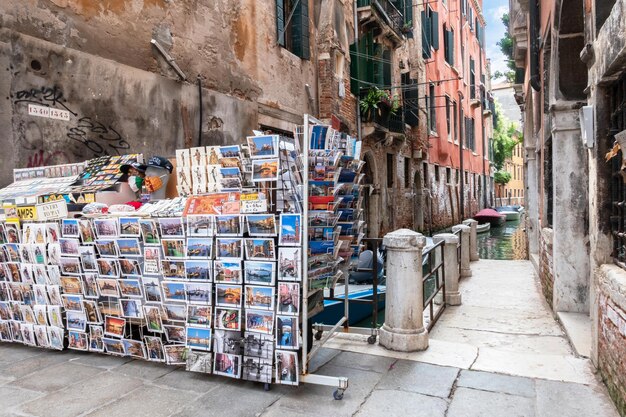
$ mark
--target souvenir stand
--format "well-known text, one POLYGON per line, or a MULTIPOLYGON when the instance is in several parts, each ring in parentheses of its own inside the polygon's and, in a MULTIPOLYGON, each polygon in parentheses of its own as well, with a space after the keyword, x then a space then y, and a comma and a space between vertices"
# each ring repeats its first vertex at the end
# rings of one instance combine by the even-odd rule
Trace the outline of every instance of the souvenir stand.
MULTIPOLYGON (((178 150, 176 173, 179 198, 149 202, 137 210, 88 214, 74 219, 66 210, 47 208, 38 217, 12 219, 15 210, 8 210, 5 222, 0 225, 0 340, 60 350, 67 348, 187 366, 187 370, 270 384, 297 385, 304 382, 336 387, 334 398, 341 399, 348 384, 347 378, 309 374, 310 361, 327 337, 309 350, 309 318, 323 307, 323 288, 333 287, 341 275, 342 234, 334 196, 325 195, 312 206, 309 200, 311 178, 335 183, 354 183, 352 159, 342 160, 341 137, 308 115, 293 139, 271 135, 249 136, 244 146, 204 147, 178 150)), ((60 205, 83 198, 85 193, 103 192, 119 180, 119 164, 132 160, 128 156, 89 162, 79 177, 79 182, 66 186, 60 205)), ((358 237, 348 239, 347 253, 360 250, 358 237)), ((335 331, 348 319, 347 301, 344 317, 333 327, 335 331)))

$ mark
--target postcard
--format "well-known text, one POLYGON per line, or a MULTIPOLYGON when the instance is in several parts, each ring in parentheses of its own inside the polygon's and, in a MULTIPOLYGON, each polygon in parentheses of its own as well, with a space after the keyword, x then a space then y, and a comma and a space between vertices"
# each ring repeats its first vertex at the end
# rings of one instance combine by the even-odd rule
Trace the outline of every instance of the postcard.
POLYGON ((279 282, 278 287, 278 313, 293 315, 299 315, 300 293, 300 283, 283 282, 279 282))
POLYGON ((124 337, 126 321, 126 319, 118 317, 110 316, 105 316, 104 335, 107 336, 120 337, 120 338, 124 337))
POLYGON ((249 148, 250 154, 250 159, 267 158, 278 158, 278 141, 279 137, 276 135, 264 135, 262 136, 251 136, 247 137, 247 143, 249 148))
POLYGON ((49 341, 50 343, 50 347, 54 349, 61 350, 63 349, 64 336, 64 332, 62 328, 49 326, 51 327, 47 327, 49 341))
POLYGON ((119 252, 120 256, 133 257, 141 257, 142 253, 138 238, 125 238, 123 239, 117 239, 117 245, 119 252))
POLYGON ((84 311, 88 324, 98 324, 102 323, 102 319, 99 310, 95 301, 91 300, 83 300, 84 311))
POLYGON ((80 244, 79 239, 75 238, 60 238, 59 243, 61 251, 61 255, 66 256, 79 256, 79 248, 80 244))
POLYGON ((195 304, 212 305, 212 284, 208 283, 196 282, 186 282, 185 285, 187 296, 187 301, 191 304, 195 304))
POLYGON ((186 365, 185 354, 187 347, 183 344, 178 345, 170 345, 164 346, 166 363, 169 365, 186 365))
POLYGON ((186 345, 192 349, 195 349, 207 351, 211 350, 212 341, 211 336, 211 329, 206 327, 201 327, 187 326, 186 331, 186 345))
POLYGON ((163 292, 163 301, 186 302, 186 298, 185 283, 181 282, 169 281, 162 281, 161 284, 163 292))
POLYGON ((91 352, 104 352, 104 345, 101 337, 97 338, 93 337, 94 336, 89 335, 89 346, 88 350, 91 352))
POLYGON ((241 372, 241 356, 228 354, 224 353, 216 353, 214 356, 214 369, 213 367, 214 374, 234 378, 240 378, 241 372))
POLYGON ((160 239, 158 230, 156 222, 154 220, 146 219, 139 219, 139 225, 140 225, 143 242, 146 245, 160 245, 160 239))
POLYGON ((84 245, 92 244, 95 242, 96 238, 94 230, 91 221, 87 219, 83 219, 78 221, 79 235, 84 245))
POLYGON ((218 237, 216 240, 216 259, 243 259, 243 240, 240 238, 227 238, 218 237))
POLYGON ((165 258, 178 259, 184 259, 186 256, 186 243, 185 239, 162 239, 162 243, 163 251, 165 258))
POLYGON ((66 311, 73 311, 83 313, 84 309, 82 301, 82 295, 76 295, 64 294, 61 296, 63 301, 63 305, 66 311))
POLYGON ((45 289, 47 289, 48 297, 50 301, 50 304, 55 305, 61 305, 62 303, 61 295, 60 290, 60 286, 58 285, 50 285, 45 289))
POLYGON ((99 276, 105 278, 119 278, 119 269, 117 260, 112 258, 110 259, 101 258, 97 259, 98 271, 99 276))
POLYGON ((186 343, 186 332, 185 327, 181 326, 165 325, 163 327, 168 342, 175 343, 186 343))
POLYGON ((248 232, 250 236, 276 236, 276 223, 274 214, 250 214, 246 216, 247 222, 248 232))
POLYGON ((142 302, 140 300, 130 299, 120 299, 121 316, 128 318, 143 318, 142 302))
POLYGON ((180 260, 176 261, 172 260, 163 260, 161 262, 163 277, 167 279, 186 279, 185 261, 180 260))
POLYGON ((235 283, 242 283, 243 278, 242 275, 241 265, 241 261, 236 261, 216 260, 214 263, 214 275, 215 273, 214 282, 235 283))
MULTIPOLYGON (((34 324, 29 324, 23 323, 21 324, 20 325, 20 330, 22 338, 24 344, 34 346, 36 346, 36 343, 34 333, 34 324)), ((73 348, 71 345, 68 347, 73 348)))
POLYGON ((205 147, 197 147, 189 149, 190 155, 191 165, 195 166, 202 165, 207 165, 206 152, 206 151, 205 147))
POLYGON ((240 199, 238 193, 216 193, 203 196, 192 196, 188 198, 185 209, 183 213, 184 216, 197 215, 215 215, 222 214, 222 206, 224 202, 240 199))
POLYGON ((149 361, 164 362, 165 360, 164 348, 160 337, 150 336, 144 336, 147 358, 149 361))
POLYGON ((66 324, 68 330, 77 330, 82 332, 86 330, 87 321, 86 314, 74 311, 66 311, 66 324))
POLYGON ((278 279, 288 281, 301 281, 302 277, 301 273, 302 273, 301 267, 302 263, 302 249, 298 247, 285 247, 279 248, 278 255, 278 279))
POLYGON ((100 295, 103 297, 113 297, 118 298, 119 294, 117 282, 117 279, 113 278, 97 278, 96 281, 100 295))
POLYGON ((191 305, 191 304, 187 306, 187 324, 194 325, 211 326, 211 305, 191 305))
POLYGON ((279 246, 299 246, 301 243, 301 214, 295 214, 281 213, 280 218, 280 223, 279 246))
POLYGON ((94 247, 90 245, 90 246, 79 246, 79 252, 81 260, 83 271, 87 272, 88 271, 97 271, 97 259, 94 247))
POLYGON ((207 352, 206 353, 198 352, 191 350, 187 353, 186 371, 193 372, 201 373, 210 374, 212 370, 212 354, 207 352))
POLYGON ((133 279, 127 278, 129 279, 121 279, 117 281, 119 286, 120 293, 122 297, 137 298, 143 298, 142 289, 142 285, 139 279, 133 279))
POLYGON ((252 161, 252 181, 255 182, 278 181, 278 175, 279 159, 257 159, 252 161))
POLYGON ((80 277, 76 276, 62 276, 60 279, 60 283, 64 293, 69 294, 82 294, 82 288, 81 281, 80 277))
POLYGON ((274 287, 261 286, 249 285, 245 285, 245 307, 251 309, 274 310, 274 287))
POLYGON ((155 277, 142 277, 141 279, 143 284, 144 294, 144 298, 146 302, 161 302, 162 298, 160 288, 159 278, 155 277))
POLYGON ((237 215, 219 215, 215 216, 216 228, 216 234, 219 236, 241 236, 243 232, 241 222, 241 216, 237 215))
POLYGON ((299 349, 299 331, 298 318, 291 316, 277 315, 276 322, 276 347, 279 349, 299 349))
POLYGON ((241 309, 230 309, 226 308, 216 307, 215 312, 215 329, 230 330, 238 331, 241 330, 241 309))
POLYGON ((244 261, 244 269, 245 283, 250 284, 273 285, 275 280, 275 262, 267 261, 244 261))
POLYGON ((119 220, 120 231, 119 235, 123 237, 140 237, 141 233, 141 228, 139 222, 140 219, 136 217, 127 217, 129 218, 120 217, 119 220))
POLYGON ((242 343, 241 336, 240 332, 234 331, 220 330, 216 330, 213 337, 214 341, 214 350, 216 353, 241 354, 242 347, 242 343))
POLYGON ((273 335, 250 332, 246 331, 244 341, 244 355, 249 356, 253 356, 266 359, 273 359, 274 349, 274 339, 273 335))
POLYGON ((146 359, 146 355, 144 347, 143 342, 137 340, 129 339, 121 339, 125 347, 126 353, 132 357, 140 359, 146 359))
POLYGON ((35 305, 31 307, 35 316, 35 320, 38 325, 42 325, 44 326, 48 325, 47 317, 46 310, 47 312, 46 305, 35 305))
POLYGON ((120 274, 124 277, 137 277, 141 276, 141 270, 137 259, 129 259, 121 258, 118 260, 120 269, 120 274))
POLYGON ((119 250, 115 239, 97 239, 95 243, 96 248, 101 257, 119 257, 119 250))
POLYGON ((216 305, 223 307, 233 307, 240 308, 242 303, 242 289, 240 285, 216 284, 216 305))
POLYGON ((187 258, 211 259, 212 253, 213 242, 212 238, 187 238, 187 258))
POLYGON ((79 275, 81 272, 81 266, 79 258, 67 258, 61 257, 59 260, 60 269, 63 274, 72 275, 79 275))
POLYGON ((98 238, 106 238, 117 237, 119 234, 119 228, 118 224, 117 219, 113 218, 107 219, 94 219, 93 224, 98 238))
POLYGON ((162 237, 166 238, 175 237, 185 237, 185 229, 182 218, 159 218, 158 221, 160 226, 161 232, 162 237))
POLYGON ((185 266, 185 272, 187 280, 196 281, 212 281, 212 262, 208 260, 188 260, 184 262, 185 266))
POLYGON ((266 359, 255 357, 244 356, 242 368, 242 379, 256 382, 267 383, 271 383, 273 375, 272 359, 266 359))
POLYGON ((157 247, 144 247, 144 256, 143 273, 146 275, 158 275, 161 273, 160 264, 160 249, 157 247))
POLYGON ((68 348, 77 350, 88 351, 88 343, 87 334, 83 332, 70 330, 68 333, 68 348))
POLYGON ((68 238, 80 238, 79 231, 79 219, 62 219, 62 223, 61 232, 63 237, 68 238))
POLYGON ((193 237, 209 237, 214 235, 214 220, 213 216, 207 215, 189 215, 187 218, 187 232, 188 236, 193 237))
POLYGON ((245 313, 246 321, 246 331, 267 334, 272 334, 274 325, 274 315, 273 311, 269 311, 255 310, 248 309, 245 313))
POLYGON ((288 385, 299 385, 299 369, 297 352, 276 350, 275 354, 276 360, 276 370, 275 379, 277 383, 288 385))
POLYGON ((165 319, 169 321, 173 321, 184 322, 187 320, 187 305, 183 304, 163 304, 163 309, 165 313, 165 319))
POLYGON ((103 337, 102 340, 105 350, 105 352, 113 355, 126 356, 126 349, 125 345, 122 340, 114 339, 107 338, 103 337))

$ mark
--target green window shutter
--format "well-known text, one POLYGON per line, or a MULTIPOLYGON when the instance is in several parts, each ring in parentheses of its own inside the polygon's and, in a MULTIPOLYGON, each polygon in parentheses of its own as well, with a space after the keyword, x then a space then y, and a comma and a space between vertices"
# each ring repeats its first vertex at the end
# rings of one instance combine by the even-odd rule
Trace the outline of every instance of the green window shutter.
POLYGON ((424 59, 431 58, 430 41, 430 35, 431 31, 430 26, 430 20, 427 15, 426 11, 421 11, 422 35, 422 54, 424 59))
POLYGON ((285 27, 284 22, 285 24, 284 17, 284 0, 276 0, 276 14, 277 32, 277 36, 278 44, 284 47, 285 45, 285 27))
POLYGON ((454 44, 454 31, 450 29, 449 34, 449 48, 450 52, 449 53, 450 57, 450 61, 449 61, 451 66, 454 66, 455 61, 454 44))
POLYGON ((404 3, 404 7, 403 11, 404 15, 404 20, 406 24, 410 23, 412 27, 414 27, 413 16, 413 0, 405 0, 404 3))
POLYGON ((373 75, 372 82, 380 86, 384 84, 384 63, 382 62, 383 54, 383 48, 382 44, 375 43, 377 44, 373 44, 374 51, 373 55, 375 59, 371 60, 373 69, 373 75))
POLYGON ((440 32, 439 25, 438 12, 432 12, 432 19, 431 23, 432 35, 432 45, 435 50, 439 50, 439 30, 440 32))
POLYGON ((391 62, 391 51, 385 48, 384 47, 383 54, 383 58, 384 62, 382 62, 383 68, 383 85, 387 88, 392 85, 392 70, 390 62, 391 62))
POLYGON ((296 8, 292 20, 293 53, 298 56, 304 59, 310 59, 309 25, 308 4, 308 0, 298 0, 296 8))

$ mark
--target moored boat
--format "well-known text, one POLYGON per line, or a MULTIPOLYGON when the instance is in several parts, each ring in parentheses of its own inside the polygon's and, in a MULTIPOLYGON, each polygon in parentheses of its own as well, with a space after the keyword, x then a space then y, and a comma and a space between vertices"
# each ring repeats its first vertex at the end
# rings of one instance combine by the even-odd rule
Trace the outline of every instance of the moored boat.
POLYGON ((485 233, 489 231, 491 227, 491 224, 487 222, 487 223, 477 225, 477 233, 485 233))
POLYGON ((506 221, 506 217, 502 214, 492 209, 483 209, 478 212, 473 218, 479 222, 479 224, 490 223, 490 225, 495 227, 502 225, 506 221))
POLYGON ((496 211, 506 217, 506 221, 516 221, 520 219, 520 215, 521 215, 520 211, 519 211, 512 206, 501 206, 503 207, 498 207, 497 206, 496 211))

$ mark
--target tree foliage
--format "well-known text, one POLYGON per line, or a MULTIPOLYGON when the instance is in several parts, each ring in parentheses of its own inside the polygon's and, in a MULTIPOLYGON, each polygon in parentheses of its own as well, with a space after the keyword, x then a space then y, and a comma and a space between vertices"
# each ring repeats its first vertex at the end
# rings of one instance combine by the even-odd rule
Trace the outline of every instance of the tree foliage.
POLYGON ((511 175, 509 172, 503 171, 499 171, 494 173, 494 182, 498 184, 505 185, 511 180, 511 175))
POLYGON ((505 72, 497 71, 491 77, 495 79, 504 78, 511 83, 515 81, 515 76, 516 66, 513 57, 513 40, 509 33, 510 18, 508 13, 506 13, 500 18, 505 28, 505 32, 503 37, 497 43, 501 51, 507 59, 507 66, 509 70, 505 72))
POLYGON ((494 128, 493 147, 493 164, 497 171, 501 171, 506 160, 512 157, 513 150, 517 144, 523 142, 523 137, 520 132, 518 132, 514 124, 508 121, 502 113, 499 103, 496 102, 495 111, 496 114, 494 118, 495 124, 494 128))

